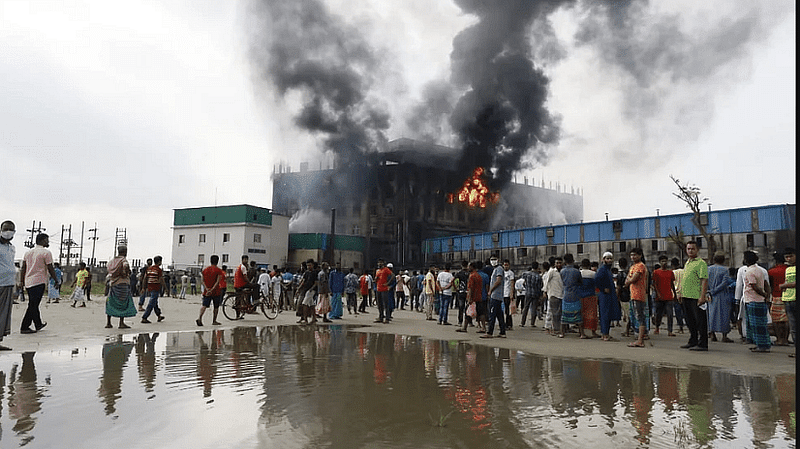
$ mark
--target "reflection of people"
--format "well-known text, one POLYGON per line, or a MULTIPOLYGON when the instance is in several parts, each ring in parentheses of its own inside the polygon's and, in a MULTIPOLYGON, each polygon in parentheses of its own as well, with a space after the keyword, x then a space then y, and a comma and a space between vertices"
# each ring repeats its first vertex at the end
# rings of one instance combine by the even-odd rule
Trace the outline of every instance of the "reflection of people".
POLYGON ((105 411, 108 416, 116 412, 115 403, 120 396, 122 380, 123 369, 126 364, 134 343, 122 341, 122 336, 118 335, 103 345, 102 351, 103 369, 98 390, 98 395, 105 404, 105 411))
POLYGON ((212 332, 212 340, 210 348, 203 339, 203 332, 198 331, 197 334, 200 345, 200 350, 198 356, 198 377, 203 381, 203 397, 210 397, 212 390, 212 383, 217 371, 217 340, 213 334, 220 331, 216 331, 212 332))
POLYGON ((140 380, 144 385, 146 393, 154 390, 155 380, 155 343, 159 333, 152 333, 152 338, 149 333, 138 334, 136 342, 136 347, 137 365, 140 380))
POLYGON ((17 421, 12 429, 18 434, 25 434, 33 429, 35 425, 35 415, 41 408, 41 400, 42 395, 37 385, 37 379, 34 361, 35 352, 24 352, 22 355, 22 364, 18 378, 14 382, 12 373, 12 381, 15 387, 9 389, 9 416, 17 421))

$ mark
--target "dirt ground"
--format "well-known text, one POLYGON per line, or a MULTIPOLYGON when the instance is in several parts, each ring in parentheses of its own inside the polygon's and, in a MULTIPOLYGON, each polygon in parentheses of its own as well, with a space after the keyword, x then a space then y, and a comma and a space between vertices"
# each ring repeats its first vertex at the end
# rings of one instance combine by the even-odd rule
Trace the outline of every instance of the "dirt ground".
MULTIPOLYGON (((424 314, 412 311, 395 310, 393 322, 386 324, 373 324, 378 309, 368 308, 369 314, 349 315, 345 308, 343 319, 335 320, 335 324, 365 326, 354 331, 380 332, 419 336, 428 338, 465 341, 473 344, 507 348, 540 355, 573 358, 614 359, 682 367, 702 366, 719 368, 743 374, 761 375, 796 374, 796 359, 787 356, 794 348, 772 346, 772 353, 751 353, 746 345, 739 343, 739 335, 734 329, 729 335, 736 343, 710 342, 709 352, 697 352, 679 348, 688 341, 688 332, 669 338, 665 331, 658 335, 651 334, 645 348, 631 348, 626 345, 633 339, 621 336, 622 328, 612 328, 611 334, 617 341, 604 342, 599 339, 579 340, 577 334, 568 334, 564 339, 546 335, 538 321, 536 328, 516 326, 514 330, 508 332, 508 338, 479 339, 474 327, 469 328, 467 333, 455 333, 456 312, 450 311, 452 326, 437 325, 435 321, 426 321, 424 314)), ((239 326, 297 325, 294 312, 283 312, 273 321, 261 315, 249 315, 242 321, 229 321, 219 312, 220 326, 211 326, 211 309, 204 316, 204 327, 198 327, 196 323, 201 303, 200 295, 187 295, 187 299, 161 298, 159 302, 166 320, 158 324, 152 316, 152 324, 141 324, 141 311, 136 317, 125 319, 131 329, 117 330, 118 318, 112 318, 114 329, 106 329, 105 298, 97 297, 87 303, 87 308, 72 308, 70 301, 65 299, 56 304, 43 302, 40 309, 47 326, 36 334, 19 334, 20 322, 27 307, 27 301, 14 305, 12 312, 12 333, 1 343, 14 349, 0 352, 0 357, 27 351, 47 351, 72 347, 77 348, 91 340, 113 335, 149 332, 175 332, 231 328, 239 326)), ((318 326, 327 325, 319 321, 318 326)))

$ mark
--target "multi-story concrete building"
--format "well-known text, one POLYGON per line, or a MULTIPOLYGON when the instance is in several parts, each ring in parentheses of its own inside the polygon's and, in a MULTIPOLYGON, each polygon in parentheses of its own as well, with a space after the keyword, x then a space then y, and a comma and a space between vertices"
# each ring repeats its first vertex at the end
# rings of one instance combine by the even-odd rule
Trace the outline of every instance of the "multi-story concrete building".
MULTIPOLYGON (((488 230, 580 221, 583 217, 583 199, 578 193, 562 191, 560 186, 552 189, 514 182, 503 187, 501 192, 486 192, 493 196, 482 208, 480 204, 469 205, 458 199, 458 192, 474 174, 457 172, 458 150, 400 138, 389 143, 387 151, 370 153, 354 165, 308 171, 308 164, 301 165, 300 172, 278 172, 273 175, 273 209, 282 215, 295 216, 305 210, 318 210, 326 217, 335 208, 335 234, 363 236, 365 240, 365 264, 373 265, 379 256, 399 266, 422 266, 424 255, 420 250, 423 240, 448 235, 481 232, 488 230)), ((313 229, 302 229, 301 232, 328 232, 330 224, 326 222, 313 229)))
POLYGON ((283 266, 288 262, 288 217, 277 214, 268 209, 249 205, 234 205, 180 209, 174 209, 173 239, 171 265, 172 269, 195 271, 209 264, 210 256, 215 254, 220 257, 220 265, 225 264, 233 266, 241 262, 241 255, 248 255, 250 260, 258 263, 283 266))
MULTIPOLYGON (((683 235, 684 241, 697 240, 700 247, 700 257, 711 259, 707 243, 692 221, 692 213, 645 217, 618 220, 535 227, 428 239, 424 245, 425 261, 436 263, 466 260, 485 260, 496 254, 502 259, 509 259, 514 267, 526 266, 535 260, 541 262, 552 256, 572 253, 577 261, 585 258, 600 262, 603 251, 611 251, 616 259, 628 256, 633 247, 642 247, 647 263, 652 266, 662 254, 684 261, 685 256, 678 245, 668 237, 670 233, 683 235)), ((774 251, 795 245, 796 204, 786 204, 703 212, 699 219, 717 243, 717 249, 725 252, 732 265, 740 266, 744 250, 752 250, 759 254, 760 262, 768 264, 774 251)))

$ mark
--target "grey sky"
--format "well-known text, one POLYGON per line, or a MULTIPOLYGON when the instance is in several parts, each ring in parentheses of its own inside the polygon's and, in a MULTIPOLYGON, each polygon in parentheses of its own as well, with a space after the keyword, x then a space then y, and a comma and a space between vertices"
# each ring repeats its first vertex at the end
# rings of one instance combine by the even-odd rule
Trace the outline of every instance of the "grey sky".
MULTIPOLYGON (((21 255, 24 229, 39 219, 52 236, 71 223, 76 241, 82 220, 98 227, 97 259, 108 259, 115 227, 128 228, 131 259, 161 254, 170 260, 172 208, 248 203, 270 208, 272 166, 284 160, 296 169, 302 160, 318 166, 319 138, 297 129, 292 120, 303 101, 301 94, 281 97, 252 71, 253 18, 251 1, 231 2, 201 1, 76 2, 0 0, 0 80, 0 154, 6 163, 0 210, 18 225, 16 244, 21 255)), ((584 189, 586 221, 635 216, 685 212, 683 205, 671 196, 670 174, 701 187, 715 209, 795 202, 795 36, 795 6, 793 2, 716 1, 632 2, 631 11, 598 11, 578 2, 553 14, 533 32, 536 61, 550 78, 549 110, 561 118, 561 142, 549 150, 547 165, 531 160, 530 167, 517 175, 584 189)), ((384 62, 385 71, 371 92, 390 112, 389 139, 413 135, 407 113, 420 103, 426 84, 448 79, 453 36, 477 20, 450 2, 365 0, 327 0, 330 13, 361 32, 384 62)), ((443 134, 440 143, 453 144, 453 136, 443 134)), ((85 241, 84 257, 92 244, 85 241)))

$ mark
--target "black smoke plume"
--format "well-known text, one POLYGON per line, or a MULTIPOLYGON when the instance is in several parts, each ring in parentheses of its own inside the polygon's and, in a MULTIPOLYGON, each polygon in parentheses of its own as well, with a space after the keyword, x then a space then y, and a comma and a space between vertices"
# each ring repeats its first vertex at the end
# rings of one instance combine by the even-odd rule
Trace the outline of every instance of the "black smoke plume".
POLYGON ((251 52, 259 74, 273 83, 279 95, 285 98, 291 93, 300 93, 302 105, 294 120, 299 127, 322 137, 326 149, 338 155, 340 163, 349 164, 366 152, 373 151, 387 142, 384 133, 389 127, 389 114, 379 101, 369 95, 370 90, 380 72, 382 62, 358 29, 345 23, 318 0, 262 0, 255 3, 253 7, 256 36, 251 52))
POLYGON ((558 117, 550 113, 546 106, 549 80, 541 68, 533 63, 533 49, 529 39, 532 24, 569 1, 497 0, 456 0, 456 4, 466 13, 476 15, 478 22, 462 31, 454 38, 451 56, 451 83, 468 88, 456 104, 450 124, 461 140, 463 153, 459 166, 460 172, 469 173, 477 166, 491 168, 494 188, 501 188, 511 181, 513 173, 522 167, 523 156, 533 151, 533 158, 543 163, 547 160, 547 146, 557 145, 560 133, 558 117))

